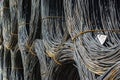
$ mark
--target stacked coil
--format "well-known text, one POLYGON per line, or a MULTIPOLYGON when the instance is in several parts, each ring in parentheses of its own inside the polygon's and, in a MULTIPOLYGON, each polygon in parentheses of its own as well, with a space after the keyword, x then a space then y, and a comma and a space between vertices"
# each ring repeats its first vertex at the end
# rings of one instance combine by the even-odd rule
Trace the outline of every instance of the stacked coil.
POLYGON ((120 11, 119 0, 0 0, 0 80, 119 80, 120 70, 120 20, 119 16, 120 11))

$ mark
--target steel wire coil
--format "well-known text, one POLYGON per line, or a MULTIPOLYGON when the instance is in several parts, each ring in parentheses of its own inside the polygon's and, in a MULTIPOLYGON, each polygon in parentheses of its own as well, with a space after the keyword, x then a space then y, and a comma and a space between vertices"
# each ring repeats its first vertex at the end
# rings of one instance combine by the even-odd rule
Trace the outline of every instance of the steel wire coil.
POLYGON ((120 78, 120 49, 120 17, 120 11, 119 0, 0 0, 0 80, 119 80, 120 78))
POLYGON ((90 0, 91 1, 85 0, 86 1, 80 0, 69 0, 71 1, 65 0, 64 2, 66 18, 68 26, 67 26, 72 39, 76 38, 75 39, 74 42, 76 49, 76 53, 80 55, 81 59, 86 67, 91 71, 99 75, 105 73, 105 71, 106 71, 117 62, 119 61, 120 48, 119 44, 120 46, 119 32, 120 32, 119 21, 118 9, 115 4, 117 1, 108 0, 103 1, 99 0, 100 1, 90 0), (104 44, 100 44, 99 40, 97 39, 97 35, 99 35, 99 34, 103 35, 107 35, 107 39, 104 44), (112 32, 110 31, 115 29, 119 31, 115 31, 112 32), (75 36, 81 33, 79 32, 83 33, 77 37, 75 36), (89 31, 88 33, 86 32, 89 31), (91 32, 94 31, 96 32, 91 32))

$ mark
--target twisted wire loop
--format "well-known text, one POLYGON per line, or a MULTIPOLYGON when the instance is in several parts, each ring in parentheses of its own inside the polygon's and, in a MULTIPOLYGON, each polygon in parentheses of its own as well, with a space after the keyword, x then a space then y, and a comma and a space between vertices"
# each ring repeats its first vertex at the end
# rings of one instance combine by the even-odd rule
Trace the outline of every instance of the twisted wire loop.
POLYGON ((37 40, 34 41, 33 45, 35 49, 36 54, 39 60, 40 66, 41 80, 48 80, 49 79, 48 76, 49 72, 48 67, 49 62, 48 64, 47 58, 45 54, 45 48, 42 40, 37 39, 37 40))
MULTIPOLYGON (((40 13, 39 10, 40 5, 39 1, 41 0, 30 0, 32 1, 26 0, 22 0, 20 1, 18 0, 19 5, 18 6, 18 13, 19 11, 18 18, 19 16, 18 20, 19 24, 18 29, 18 41, 22 59, 24 71, 24 80, 33 80, 37 78, 36 76, 38 75, 34 75, 36 69, 34 68, 38 67, 36 65, 40 66, 39 65, 38 62, 38 58, 34 55, 36 55, 33 50, 32 44, 34 40, 36 37, 36 31, 38 30, 36 30, 39 26, 38 27, 39 20, 38 22, 39 18, 38 18, 40 13), (26 11, 30 12, 29 14, 27 13, 26 12, 26 11), (28 5, 26 5, 24 4, 28 3, 28 5), (23 9, 20 7, 23 6, 23 9)), ((40 78, 40 76, 37 77, 40 78)), ((39 71, 38 72, 39 74, 39 71)))
MULTIPOLYGON (((120 55, 120 38, 119 31, 120 33, 119 18, 119 14, 117 6, 118 5, 114 4, 118 2, 114 0, 108 0, 103 1, 99 0, 98 1, 92 0, 64 0, 65 14, 66 22, 68 29, 69 33, 71 37, 74 42, 74 44, 76 52, 75 54, 81 57, 79 57, 82 62, 86 67, 88 69, 92 72, 99 75, 103 74, 111 67, 117 62, 120 60, 118 56, 120 55), (107 39, 103 45, 101 44, 97 38, 97 34, 98 36, 99 34, 103 35, 107 35, 107 39), (77 40, 74 40, 75 39, 77 40)), ((109 78, 104 80, 115 80, 109 78)), ((79 64, 78 62, 77 64, 79 64)), ((102 78, 101 80, 103 80, 102 78)))
POLYGON ((50 59, 49 61, 50 63, 48 67, 49 72, 48 77, 49 79, 47 80, 72 80, 74 79, 79 80, 78 72, 76 67, 73 66, 73 64, 75 64, 73 57, 73 51, 74 49, 72 48, 73 44, 72 46, 72 41, 68 39, 70 38, 68 32, 65 22, 65 18, 64 17, 62 1, 59 2, 55 1, 56 4, 54 4, 54 8, 52 8, 53 3, 48 3, 50 2, 46 0, 42 0, 42 7, 41 5, 42 11, 43 11, 41 15, 42 15, 42 30, 43 42, 45 49, 45 51, 49 57, 53 58, 53 60, 50 59), (75 76, 71 76, 74 74, 75 74, 75 76), (63 75, 64 70, 65 72, 63 75))
POLYGON ((117 3, 120 3, 120 0, 0 0, 0 80, 120 80, 120 24, 120 5, 117 3))
MULTIPOLYGON (((56 61, 55 57, 57 53, 58 52, 54 50, 56 49, 61 45, 64 38, 64 35, 68 33, 65 32, 66 29, 65 22, 61 20, 63 20, 62 15, 63 17, 63 12, 59 13, 60 9, 61 11, 63 6, 56 1, 56 3, 54 7, 54 9, 55 9, 59 12, 53 11, 52 7, 50 10, 48 7, 51 7, 52 3, 47 3, 46 2, 47 6, 45 5, 44 5, 42 6, 44 11, 42 15, 42 29, 43 41, 45 42, 43 42, 45 46, 47 55, 52 58, 53 58, 56 63, 61 64, 57 61, 56 61), (44 6, 45 6, 47 7, 45 8, 44 6), (57 6, 58 5, 60 6, 57 6), (56 16, 53 16, 54 15, 56 16)), ((45 4, 44 0, 42 4, 45 4)))

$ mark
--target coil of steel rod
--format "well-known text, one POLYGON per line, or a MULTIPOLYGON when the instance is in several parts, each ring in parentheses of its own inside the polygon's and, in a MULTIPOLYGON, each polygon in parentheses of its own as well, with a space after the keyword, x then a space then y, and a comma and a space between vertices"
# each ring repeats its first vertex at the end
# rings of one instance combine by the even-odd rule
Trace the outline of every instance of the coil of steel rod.
POLYGON ((0 0, 0 80, 120 80, 120 22, 120 0, 0 0))
POLYGON ((76 55, 81 57, 79 57, 82 62, 86 67, 87 68, 94 73, 99 75, 103 74, 111 67, 117 62, 120 61, 119 57, 120 53, 120 36, 119 15, 119 9, 117 4, 117 0, 97 0, 99 1, 93 0, 64 0, 64 5, 66 20, 68 26, 67 26, 72 39, 73 39, 76 51, 76 55), (104 43, 100 43, 98 35, 103 35, 108 37, 104 43))

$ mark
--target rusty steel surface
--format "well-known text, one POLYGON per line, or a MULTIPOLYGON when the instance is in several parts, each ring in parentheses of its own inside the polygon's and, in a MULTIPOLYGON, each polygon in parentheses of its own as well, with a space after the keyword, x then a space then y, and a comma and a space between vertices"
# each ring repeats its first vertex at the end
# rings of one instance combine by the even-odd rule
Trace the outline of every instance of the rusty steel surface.
POLYGON ((119 6, 120 0, 0 0, 0 80, 120 80, 120 4, 119 6))

